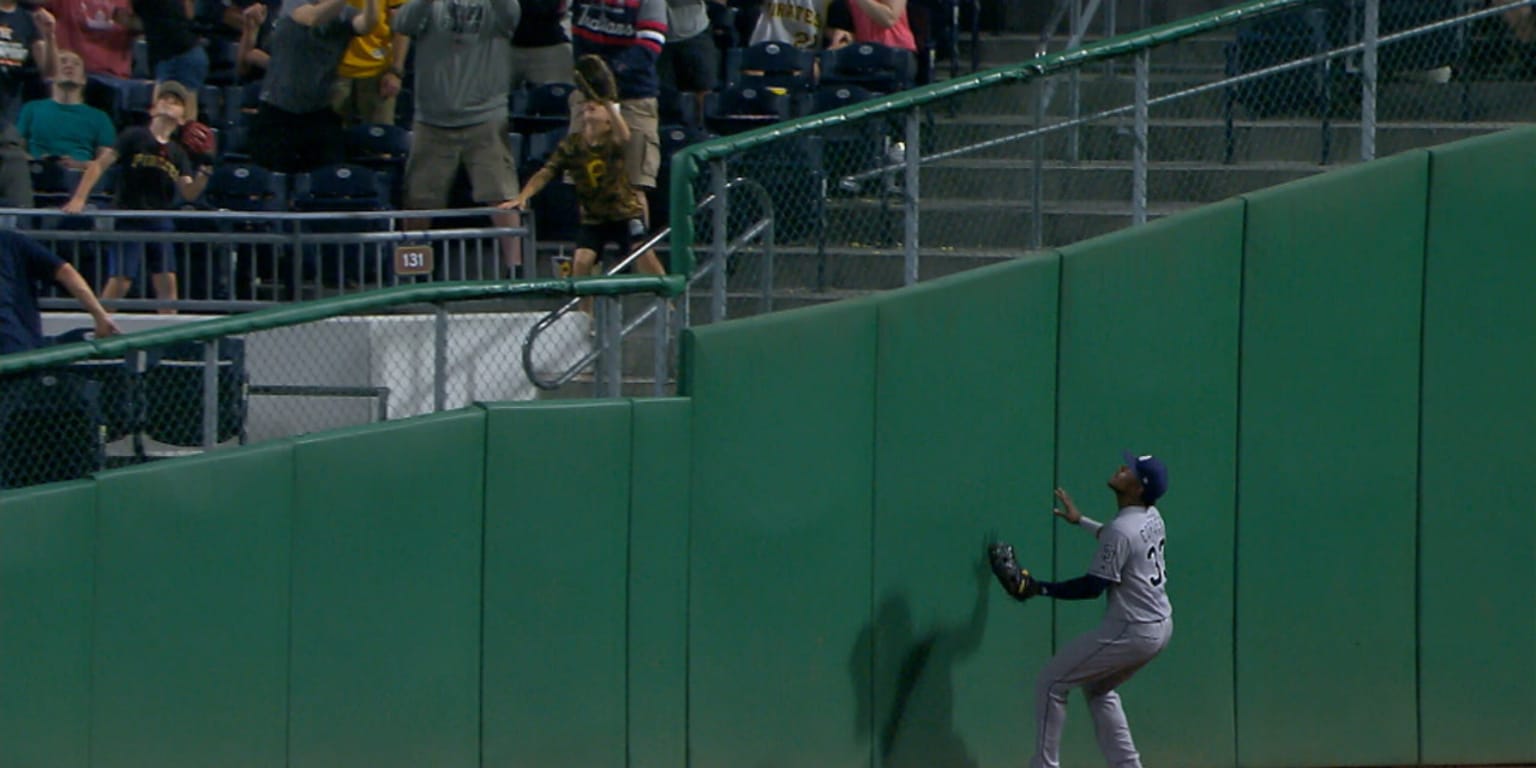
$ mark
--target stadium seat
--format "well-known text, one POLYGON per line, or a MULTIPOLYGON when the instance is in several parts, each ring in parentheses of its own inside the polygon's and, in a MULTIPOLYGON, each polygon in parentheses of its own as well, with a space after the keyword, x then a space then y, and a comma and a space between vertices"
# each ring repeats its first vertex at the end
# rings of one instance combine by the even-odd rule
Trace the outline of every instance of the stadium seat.
POLYGON ((101 410, 101 385, 82 376, 57 370, 50 370, 0 379, 0 488, 11 488, 80 478, 102 468, 105 460, 103 420, 101 410))
MULTIPOLYGON (((284 245, 216 242, 191 244, 192 259, 188 271, 189 294, 197 298, 236 299, 255 299, 258 286, 281 286, 290 282, 292 256, 284 245), (214 267, 208 278, 215 288, 206 296, 196 295, 203 282, 197 279, 197 265, 205 261, 214 267)), ((201 202, 204 209, 249 212, 280 212, 288 209, 287 179, 284 174, 272 172, 255 164, 229 162, 218 165, 210 178, 201 202)), ((275 230, 272 220, 252 218, 236 219, 222 217, 215 219, 185 219, 178 224, 184 229, 225 233, 267 233, 275 230)))
POLYGON ((365 124, 348 128, 345 142, 348 162, 369 167, 389 175, 389 199, 393 207, 403 207, 403 188, 406 162, 411 149, 412 136, 410 131, 395 125, 365 124))
MULTIPOLYGON (((357 164, 338 164, 295 175, 292 180, 291 208, 299 212, 351 212, 391 210, 388 174, 357 164)), ((389 269, 382 244, 348 243, 309 244, 303 256, 306 276, 317 275, 325 285, 339 286, 359 281, 370 283, 382 279, 389 269)), ((338 218, 334 220, 305 221, 300 226, 303 231, 313 233, 362 233, 388 230, 391 223, 386 217, 361 219, 338 218)))
POLYGON ((254 164, 226 163, 216 167, 206 187, 203 200, 211 208, 247 212, 280 211, 287 209, 286 178, 283 174, 272 172, 254 164))
POLYGON ((765 41, 742 48, 733 48, 726 52, 727 87, 778 88, 793 94, 808 92, 815 84, 815 53, 779 41, 765 41))
MULTIPOLYGON (((886 137, 882 120, 863 119, 826 127, 819 132, 824 143, 823 152, 831 193, 855 194, 865 192, 879 182, 879 178, 859 179, 853 177, 878 167, 884 156, 886 137)), ((874 97, 873 93, 855 85, 823 85, 813 94, 812 105, 813 113, 826 112, 847 107, 874 97)))
POLYGON ((779 122, 792 116, 791 101, 787 93, 754 86, 733 86, 706 96, 705 104, 704 125, 713 132, 723 135, 728 135, 779 122))
POLYGON ((569 99, 576 86, 569 83, 544 83, 527 89, 514 91, 510 94, 511 120, 512 130, 526 135, 541 133, 568 126, 570 121, 569 99))
POLYGON ((913 87, 915 79, 915 59, 912 52, 874 43, 862 42, 820 52, 821 73, 820 85, 856 85, 876 93, 888 94, 913 87))
MULTIPOLYGON (((180 342, 150 353, 143 381, 145 411, 144 430, 148 437, 165 444, 184 447, 204 446, 205 348, 203 341, 180 342)), ((244 341, 236 338, 222 338, 217 341, 215 444, 235 440, 244 442, 247 407, 248 374, 246 370, 244 341)))

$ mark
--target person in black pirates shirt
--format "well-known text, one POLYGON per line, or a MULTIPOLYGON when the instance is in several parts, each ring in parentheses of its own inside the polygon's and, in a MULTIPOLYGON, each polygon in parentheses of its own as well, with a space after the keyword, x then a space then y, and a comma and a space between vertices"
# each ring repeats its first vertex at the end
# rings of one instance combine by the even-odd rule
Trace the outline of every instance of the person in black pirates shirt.
MULTIPOLYGON (((105 171, 115 163, 119 168, 115 193, 115 207, 120 210, 162 211, 172 208, 179 191, 183 200, 194 200, 201 195, 211 173, 212 155, 192 152, 173 138, 207 130, 201 125, 183 127, 188 96, 185 88, 175 81, 162 82, 156 91, 148 127, 131 127, 120 133, 115 146, 88 165, 75 192, 63 210, 76 214, 84 210, 90 193, 105 171)), ((106 300, 124 297, 137 275, 146 250, 150 259, 149 269, 156 299, 173 302, 177 296, 176 268, 173 243, 146 237, 146 241, 123 243, 109 258, 110 277, 101 295, 106 300)), ((168 232, 174 230, 173 221, 164 217, 149 216, 118 219, 117 230, 168 232)), ((162 308, 161 313, 174 313, 172 309, 162 308)))

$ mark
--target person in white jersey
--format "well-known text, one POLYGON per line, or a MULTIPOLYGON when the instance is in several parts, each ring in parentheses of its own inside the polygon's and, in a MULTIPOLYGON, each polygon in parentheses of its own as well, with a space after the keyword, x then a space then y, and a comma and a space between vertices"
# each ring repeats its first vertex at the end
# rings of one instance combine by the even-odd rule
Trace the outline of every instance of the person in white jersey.
POLYGON ((1040 581, 1017 566, 1012 548, 1002 543, 992 548, 993 569, 1013 597, 1022 601, 1037 595, 1065 600, 1095 599, 1108 592, 1107 608, 1099 626, 1068 643, 1042 669, 1036 683, 1036 746, 1031 768, 1059 768, 1060 737, 1065 723, 1068 692, 1081 686, 1088 702, 1099 746, 1108 764, 1117 768, 1141 768, 1141 763, 1116 689, 1161 652, 1172 635, 1172 608, 1167 594, 1166 529, 1155 503, 1168 489, 1166 465, 1152 455, 1129 455, 1107 483, 1115 495, 1119 512, 1107 525, 1082 515, 1064 489, 1055 490, 1062 506, 1052 511, 1059 517, 1095 535, 1100 545, 1085 576, 1061 582, 1040 581))

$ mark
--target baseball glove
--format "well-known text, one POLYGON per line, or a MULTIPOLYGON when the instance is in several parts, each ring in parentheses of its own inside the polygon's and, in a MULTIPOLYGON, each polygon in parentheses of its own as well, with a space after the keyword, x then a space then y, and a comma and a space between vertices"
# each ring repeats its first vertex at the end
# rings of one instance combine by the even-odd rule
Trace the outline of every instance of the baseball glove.
POLYGON ((1009 595, 1022 602, 1039 594, 1039 586, 1027 570, 1020 567, 1017 561, 1014 548, 1007 543, 997 542, 988 547, 988 557, 992 572, 1009 595))
POLYGON ((190 156, 194 163, 201 165, 208 165, 214 163, 217 146, 215 135, 210 127, 197 121, 190 121, 181 126, 179 140, 190 156))
POLYGON ((605 61, 597 55, 587 54, 581 56, 576 60, 574 70, 574 79, 577 86, 588 100, 607 102, 618 102, 618 91, 614 75, 605 61))

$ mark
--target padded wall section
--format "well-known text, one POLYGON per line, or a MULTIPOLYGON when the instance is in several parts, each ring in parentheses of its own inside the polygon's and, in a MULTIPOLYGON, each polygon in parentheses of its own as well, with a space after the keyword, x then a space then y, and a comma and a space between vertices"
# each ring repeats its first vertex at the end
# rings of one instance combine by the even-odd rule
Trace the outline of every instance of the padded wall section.
POLYGON ((880 296, 876 424, 873 617, 862 633, 856 663, 873 706, 856 721, 873 740, 877 765, 926 766, 1018 764, 1031 713, 1030 696, 1021 695, 1034 673, 1032 660, 1045 657, 1050 647, 1048 614, 1006 598, 983 563, 983 546, 992 531, 1015 543, 1027 564, 1049 559, 1048 516, 1020 516, 1025 501, 1049 495, 1053 456, 1058 258, 1053 254, 978 270, 880 296))
POLYGON ((91 616, 95 537, 95 482, 82 481, 0 493, 0 764, 12 768, 85 768, 89 763, 91 616))
POLYGON ((694 329, 684 335, 685 389, 694 399, 690 601, 690 765, 696 768, 723 766, 867 766, 870 739, 856 731, 856 717, 869 707, 856 656, 860 633, 870 618, 873 423, 875 395, 876 304, 865 298, 694 329))
MULTIPOLYGON (((1230 201, 1063 249, 1058 477, 1084 514, 1107 523, 1117 514, 1113 493, 1104 486, 1128 450, 1159 455, 1170 468, 1170 491, 1157 505, 1166 522, 1168 588, 1175 614, 1173 640, 1161 655, 1120 690, 1138 747, 1148 765, 1231 766, 1235 761, 1232 625, 1239 307, 1242 274, 1243 202, 1230 201)), ((1068 580, 1086 574, 1098 541, 1081 528, 1055 523, 1055 577, 1068 580)), ((1079 603, 1056 601, 1057 647, 1099 624, 1104 602, 1079 603)), ((1065 742, 1064 763, 1091 764, 1102 762, 1089 720, 1075 703, 1065 742)), ((1046 489, 1024 507, 1031 518, 1051 526, 1054 499, 1046 489)))
POLYGON ((105 473, 98 477, 98 531, 91 741, 94 767, 280 766, 286 759, 290 516, 293 481, 292 448, 286 441, 238 451, 224 451, 176 461, 152 463, 105 473))
POLYGON ((291 767, 350 765, 391 766, 469 766, 478 765, 481 524, 483 493, 484 412, 474 409, 301 438, 295 443, 295 498, 293 514, 290 760, 291 767))
POLYGON ((1428 154, 1410 152, 1248 196, 1241 368, 1239 465, 1237 667, 1239 759, 1243 766, 1398 765, 1417 759, 1415 660, 1415 559, 1420 323, 1428 154))
POLYGON ((1530 394, 1536 378, 1536 308, 1529 291, 1536 282, 1536 259, 1532 259, 1529 203, 1536 198, 1536 178, 1525 165, 1510 160, 1536 155, 1536 131, 1525 129, 1431 150, 1431 195, 1425 307, 1423 435, 1421 486, 1420 658, 1423 759, 1428 763, 1536 763, 1536 559, 1536 519, 1529 500, 1530 457, 1536 454, 1536 401, 1530 394))
POLYGON ((633 408, 629 542, 628 675, 628 765, 632 768, 669 768, 686 765, 688 514, 690 472, 691 403, 685 399, 634 401, 633 408))
POLYGON ((623 765, 625 757, 625 692, 627 580, 632 439, 631 406, 628 401, 580 401, 556 404, 487 406, 485 558, 484 766, 564 766, 623 765))

